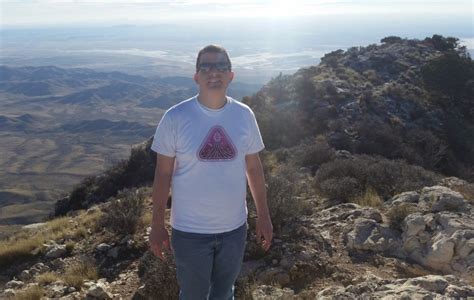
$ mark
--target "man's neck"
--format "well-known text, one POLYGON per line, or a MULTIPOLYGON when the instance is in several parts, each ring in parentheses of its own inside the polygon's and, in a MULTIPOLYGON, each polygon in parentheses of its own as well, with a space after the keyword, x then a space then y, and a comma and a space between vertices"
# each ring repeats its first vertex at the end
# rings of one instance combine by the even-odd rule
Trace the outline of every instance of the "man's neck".
POLYGON ((223 107, 227 102, 227 99, 225 93, 210 93, 204 94, 206 93, 199 92, 198 97, 198 101, 203 105, 211 109, 219 109, 223 107))

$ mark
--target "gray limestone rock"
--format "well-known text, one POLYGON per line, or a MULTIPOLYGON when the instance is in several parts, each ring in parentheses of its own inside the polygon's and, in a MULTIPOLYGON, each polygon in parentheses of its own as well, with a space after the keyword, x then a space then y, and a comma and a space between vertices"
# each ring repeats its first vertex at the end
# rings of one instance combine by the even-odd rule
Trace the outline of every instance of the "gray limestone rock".
POLYGON ((107 291, 105 286, 103 283, 99 282, 95 284, 94 284, 87 290, 86 297, 90 299, 95 299, 99 300, 112 299, 112 295, 107 291))
POLYGON ((66 246, 64 245, 53 244, 49 246, 46 251, 46 257, 49 258, 58 258, 63 256, 67 253, 66 246))
POLYGON ((421 192, 419 201, 421 206, 429 211, 433 212, 448 211, 457 211, 461 212, 466 210, 467 203, 461 194, 443 186, 424 187, 421 192))
POLYGON ((29 270, 23 270, 18 277, 19 279, 23 281, 27 281, 33 278, 32 272, 29 270))
POLYGON ((410 191, 408 192, 404 192, 396 195, 387 202, 387 204, 392 205, 398 205, 402 203, 418 203, 419 199, 420 196, 418 192, 414 191, 410 191))
POLYGON ((36 264, 30 269, 31 273, 36 275, 37 274, 43 273, 51 270, 50 269, 46 264, 40 262, 36 264))
POLYGON ((428 291, 440 294, 444 294, 445 289, 446 289, 449 284, 447 280, 442 276, 436 275, 428 275, 423 277, 411 278, 409 279, 402 285, 407 286, 411 285, 414 286, 418 286, 428 291))
POLYGON ((397 232, 390 228, 384 225, 382 225, 373 220, 360 218, 355 221, 354 229, 347 234, 347 246, 353 250, 368 250, 376 252, 389 252, 400 247, 400 239, 397 232))
POLYGON ((5 288, 8 289, 18 289, 24 286, 24 282, 16 280, 11 280, 5 284, 5 288))
POLYGON ((469 297, 474 295, 473 288, 463 281, 458 280, 452 275, 443 276, 435 275, 429 275, 406 279, 384 280, 374 277, 358 284, 345 287, 333 286, 327 288, 318 293, 318 299, 397 299, 444 299, 448 297, 469 297))
POLYGON ((112 245, 111 247, 110 245, 106 243, 103 243, 99 244, 96 248, 97 251, 102 252, 107 252, 110 248, 111 250, 112 245))

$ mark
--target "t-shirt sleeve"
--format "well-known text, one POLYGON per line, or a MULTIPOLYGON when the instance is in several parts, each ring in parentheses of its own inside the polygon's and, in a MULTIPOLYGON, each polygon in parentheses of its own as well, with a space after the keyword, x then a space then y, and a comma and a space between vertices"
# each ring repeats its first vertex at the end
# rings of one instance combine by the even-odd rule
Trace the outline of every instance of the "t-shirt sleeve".
POLYGON ((250 110, 249 119, 250 117, 249 124, 250 130, 246 155, 250 154, 254 154, 258 152, 259 152, 265 148, 260 132, 254 113, 250 110))
POLYGON ((176 124, 174 124, 171 115, 168 110, 163 116, 158 125, 155 133, 151 149, 157 153, 170 157, 176 157, 176 132, 174 129, 176 124))

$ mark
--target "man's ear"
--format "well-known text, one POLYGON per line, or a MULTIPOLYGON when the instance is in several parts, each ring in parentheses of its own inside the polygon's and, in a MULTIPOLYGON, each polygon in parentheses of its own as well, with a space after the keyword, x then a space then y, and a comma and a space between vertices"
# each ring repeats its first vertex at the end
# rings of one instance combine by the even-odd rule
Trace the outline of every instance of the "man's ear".
POLYGON ((230 72, 229 73, 230 78, 229 83, 233 80, 234 76, 234 72, 232 71, 230 72))
POLYGON ((198 75, 196 72, 193 77, 194 80, 197 85, 198 83, 198 75))

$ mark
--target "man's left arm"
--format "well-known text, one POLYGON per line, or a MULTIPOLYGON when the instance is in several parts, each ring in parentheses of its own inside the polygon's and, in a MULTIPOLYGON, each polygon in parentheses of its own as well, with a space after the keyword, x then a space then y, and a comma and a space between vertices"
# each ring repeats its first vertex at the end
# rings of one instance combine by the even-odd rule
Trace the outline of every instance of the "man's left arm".
POLYGON ((255 204, 257 212, 256 233, 257 242, 260 242, 265 251, 269 250, 273 236, 273 228, 269 211, 267 201, 264 174, 262 165, 258 153, 246 155, 246 172, 249 185, 255 204))

